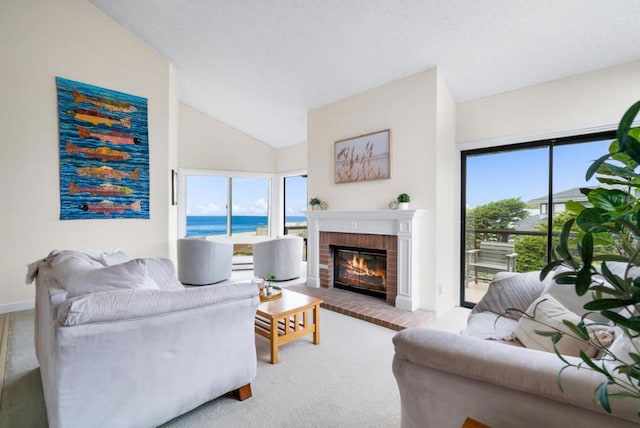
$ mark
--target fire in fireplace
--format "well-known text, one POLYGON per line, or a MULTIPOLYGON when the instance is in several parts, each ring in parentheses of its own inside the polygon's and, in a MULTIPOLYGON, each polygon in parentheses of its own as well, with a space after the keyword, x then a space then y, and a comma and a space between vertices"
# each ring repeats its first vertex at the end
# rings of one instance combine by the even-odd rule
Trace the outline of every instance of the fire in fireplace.
POLYGON ((334 287, 345 289, 382 298, 386 298, 386 250, 380 250, 344 247, 333 247, 334 273, 334 287))

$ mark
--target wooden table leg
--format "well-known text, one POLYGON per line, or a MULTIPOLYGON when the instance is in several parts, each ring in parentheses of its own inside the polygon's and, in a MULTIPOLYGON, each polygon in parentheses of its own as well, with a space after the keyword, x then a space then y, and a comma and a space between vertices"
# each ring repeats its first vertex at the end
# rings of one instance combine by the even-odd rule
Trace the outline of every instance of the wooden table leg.
POLYGON ((316 303, 313 310, 314 314, 314 318, 313 323, 314 321, 314 326, 313 343, 317 346, 320 342, 320 305, 316 303))
POLYGON ((278 329, 279 319, 274 317, 271 321, 270 330, 270 344, 271 364, 278 364, 278 329))

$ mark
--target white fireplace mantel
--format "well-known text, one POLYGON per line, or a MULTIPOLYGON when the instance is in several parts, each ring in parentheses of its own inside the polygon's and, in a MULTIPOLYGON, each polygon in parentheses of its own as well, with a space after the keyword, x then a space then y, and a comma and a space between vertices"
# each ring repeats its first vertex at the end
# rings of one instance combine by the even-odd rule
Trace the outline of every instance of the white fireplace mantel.
POLYGON ((418 271, 420 251, 418 235, 420 219, 427 210, 368 210, 366 211, 307 211, 308 224, 307 261, 307 285, 314 287, 319 287, 319 269, 328 267, 319 265, 319 232, 355 233, 364 234, 391 235, 397 236, 397 283, 398 291, 396 299, 396 307, 407 310, 412 311, 419 307, 418 285, 418 271))

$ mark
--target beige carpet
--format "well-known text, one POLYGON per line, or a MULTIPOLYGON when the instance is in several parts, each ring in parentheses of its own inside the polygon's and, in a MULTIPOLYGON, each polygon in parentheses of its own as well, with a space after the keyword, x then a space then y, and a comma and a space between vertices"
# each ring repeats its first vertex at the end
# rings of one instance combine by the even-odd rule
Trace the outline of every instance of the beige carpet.
MULTIPOLYGON (((266 339, 257 336, 258 374, 252 385, 253 398, 240 403, 229 396, 223 396, 167 423, 162 427, 260 427, 264 428, 331 427, 399 427, 400 407, 398 390, 391 371, 393 352, 392 338, 394 331, 323 309, 321 313, 321 345, 313 346, 310 335, 280 348, 280 363, 274 366, 269 363, 269 347, 266 339)), ((38 366, 33 347, 33 311, 23 311, 11 314, 7 355, 0 413, 0 427, 47 427, 38 366)))

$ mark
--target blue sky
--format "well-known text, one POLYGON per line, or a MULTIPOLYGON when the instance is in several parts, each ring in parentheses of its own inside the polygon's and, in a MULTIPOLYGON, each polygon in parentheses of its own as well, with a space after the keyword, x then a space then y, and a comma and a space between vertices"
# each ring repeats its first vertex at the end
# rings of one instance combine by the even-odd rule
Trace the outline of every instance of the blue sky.
MULTIPOLYGON (((490 202, 508 198, 519 197, 525 202, 546 195, 548 187, 547 168, 548 164, 548 148, 536 148, 493 154, 476 155, 467 157, 467 186, 466 205, 470 208, 490 202)), ((597 181, 592 179, 588 184, 585 180, 585 172, 594 160, 607 152, 611 140, 597 141, 599 142, 566 145, 556 147, 554 151, 554 192, 558 192, 587 185, 596 185, 597 181)))
MULTIPOLYGON (((187 176, 187 190, 186 201, 187 215, 200 215, 217 216, 226 215, 227 195, 227 177, 211 176, 187 176)), ((233 215, 245 215, 266 216, 268 212, 269 179, 243 178, 233 178, 233 215)), ((306 184, 306 179, 299 177, 287 178, 286 184, 287 192, 285 202, 287 210, 287 216, 303 216, 301 211, 307 209, 306 184)))

